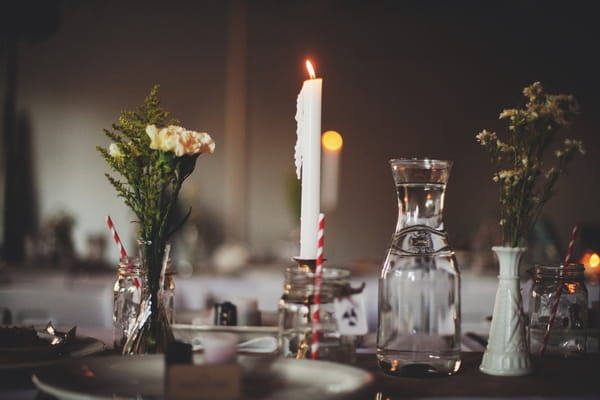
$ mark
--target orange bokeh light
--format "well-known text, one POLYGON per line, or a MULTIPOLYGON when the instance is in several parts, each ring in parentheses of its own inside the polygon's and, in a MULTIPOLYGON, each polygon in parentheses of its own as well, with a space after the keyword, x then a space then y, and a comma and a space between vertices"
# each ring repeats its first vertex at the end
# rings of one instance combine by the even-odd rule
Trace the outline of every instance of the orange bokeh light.
POLYGON ((332 151, 338 151, 342 148, 343 144, 343 140, 341 134, 335 131, 330 130, 323 133, 321 139, 322 146, 326 149, 332 151))
POLYGON ((582 256, 581 261, 581 263, 587 268, 592 268, 592 269, 600 267, 600 255, 597 253, 587 252, 582 256))

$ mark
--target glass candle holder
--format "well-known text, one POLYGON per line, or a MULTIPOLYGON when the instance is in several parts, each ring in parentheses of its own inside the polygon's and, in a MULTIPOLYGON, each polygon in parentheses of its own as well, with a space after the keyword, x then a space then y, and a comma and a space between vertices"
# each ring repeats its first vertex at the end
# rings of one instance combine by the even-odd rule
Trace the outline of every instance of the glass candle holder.
MULTIPOLYGON (((312 316, 314 311, 315 271, 300 262, 298 266, 286 268, 285 275, 284 291, 279 304, 279 336, 278 345, 282 356, 290 358, 311 358, 312 335, 313 331, 312 316)), ((319 310, 320 320, 318 334, 319 343, 318 358, 326 360, 349 363, 353 362, 357 339, 356 335, 345 335, 340 332, 334 309, 334 300, 350 294, 356 290, 351 288, 349 280, 350 274, 349 270, 330 268, 323 268, 319 310)))

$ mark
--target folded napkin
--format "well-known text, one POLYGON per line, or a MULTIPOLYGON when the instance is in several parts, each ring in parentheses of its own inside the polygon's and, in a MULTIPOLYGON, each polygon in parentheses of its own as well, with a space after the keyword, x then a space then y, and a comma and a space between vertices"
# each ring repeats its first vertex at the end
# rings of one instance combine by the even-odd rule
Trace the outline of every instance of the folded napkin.
MULTIPOLYGON (((277 351, 277 338, 270 336, 263 336, 254 338, 238 343, 237 347, 238 351, 242 352, 253 353, 271 353, 277 351)), ((193 351, 201 350, 205 347, 202 342, 202 337, 201 335, 192 339, 190 342, 193 351)))

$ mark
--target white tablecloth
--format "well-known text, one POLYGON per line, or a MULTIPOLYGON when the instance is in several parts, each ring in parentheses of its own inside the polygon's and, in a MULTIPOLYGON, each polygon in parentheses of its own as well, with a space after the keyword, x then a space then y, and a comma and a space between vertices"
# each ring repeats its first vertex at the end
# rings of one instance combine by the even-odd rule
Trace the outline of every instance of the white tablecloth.
MULTIPOLYGON (((0 284, 0 308, 9 309, 14 324, 41 324, 51 321, 58 325, 96 326, 108 328, 112 327, 113 299, 112 289, 116 273, 72 276, 59 272, 17 271, 11 274, 9 282, 0 284)), ((253 298, 257 300, 259 309, 265 311, 276 311, 283 289, 283 270, 271 267, 249 267, 243 274, 232 276, 196 275, 190 278, 175 276, 175 310, 202 310, 214 302, 233 301, 238 297, 253 298)), ((463 329, 483 333, 487 332, 487 323, 485 317, 491 315, 497 283, 496 277, 463 274, 461 288, 463 329)), ((378 275, 352 277, 353 286, 359 286, 362 282, 366 282, 365 293, 369 331, 375 331, 377 322, 377 305, 378 275)))

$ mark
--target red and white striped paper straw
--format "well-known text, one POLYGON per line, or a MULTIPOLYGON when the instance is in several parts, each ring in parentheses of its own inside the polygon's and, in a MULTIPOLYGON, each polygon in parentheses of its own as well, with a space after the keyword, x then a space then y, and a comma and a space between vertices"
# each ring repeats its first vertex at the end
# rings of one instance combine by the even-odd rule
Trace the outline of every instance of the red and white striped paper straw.
MULTIPOLYGON (((116 244, 119 250, 121 258, 123 259, 128 257, 127 253, 117 232, 111 218, 108 214, 106 217, 106 222, 116 244)), ((133 277, 133 282, 135 287, 138 288, 141 286, 137 277, 133 277)))
POLYGON ((311 356, 311 359, 315 360, 318 359, 319 347, 320 310, 320 298, 322 282, 323 249, 324 241, 324 232, 325 218, 323 213, 320 213, 318 221, 317 252, 315 273, 314 292, 313 302, 312 325, 311 356))
POLYGON ((108 214, 106 217, 106 222, 115 242, 119 250, 121 258, 125 258, 127 257, 127 253, 115 228, 111 218, 108 214))
POLYGON ((574 245, 578 229, 578 225, 576 223, 573 227, 571 234, 571 239, 568 246, 567 252, 565 258, 563 262, 563 267, 567 267, 570 262, 572 255, 574 245))
MULTIPOLYGON (((555 299, 551 309, 550 315, 545 334, 544 335, 540 350, 540 355, 543 355, 547 346, 552 327, 554 323, 562 291, 562 285, 559 283, 556 291, 554 295, 555 299)), ((572 229, 570 242, 569 242, 566 255, 562 265, 563 268, 567 268, 570 262, 577 233, 579 225, 575 224, 572 229)))

